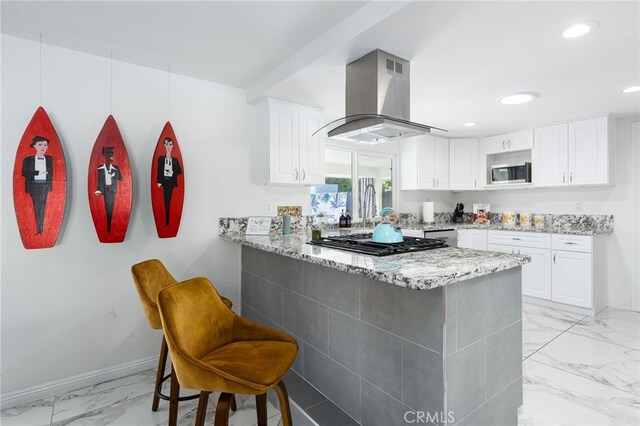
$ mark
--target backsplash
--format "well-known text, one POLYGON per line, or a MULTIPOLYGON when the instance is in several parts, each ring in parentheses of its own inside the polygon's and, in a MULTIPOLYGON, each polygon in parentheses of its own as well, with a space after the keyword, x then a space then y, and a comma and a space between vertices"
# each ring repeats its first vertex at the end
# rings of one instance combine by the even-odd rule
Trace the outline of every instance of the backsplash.
MULTIPOLYGON (((551 228, 555 233, 562 233, 563 230, 577 228, 594 229, 594 231, 602 232, 612 230, 614 225, 614 219, 613 215, 585 215, 563 214, 543 214, 544 218, 545 227, 551 228)), ((400 213, 398 216, 398 222, 400 226, 415 226, 423 224, 421 215, 413 213, 400 213)), ((434 213, 435 224, 452 223, 453 213, 447 212, 442 213, 434 213)), ((502 223, 502 213, 490 213, 490 223, 498 225, 502 223)), ((467 224, 473 223, 473 213, 464 212, 462 223, 467 224)))
MULTIPOLYGON (((239 217, 235 218, 219 218, 219 234, 243 234, 246 232, 248 217, 239 217)), ((311 216, 291 217, 291 229, 292 233, 310 232, 311 228, 312 220, 311 216)), ((283 221, 282 216, 273 216, 272 220, 270 233, 275 234, 282 234, 283 221)))

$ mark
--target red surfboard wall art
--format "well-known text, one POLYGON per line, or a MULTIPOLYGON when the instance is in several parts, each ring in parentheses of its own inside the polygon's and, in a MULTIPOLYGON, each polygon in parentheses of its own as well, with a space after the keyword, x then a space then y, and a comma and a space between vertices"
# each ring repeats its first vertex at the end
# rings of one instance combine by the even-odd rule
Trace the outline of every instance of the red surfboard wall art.
POLYGON ((132 197, 133 193, 131 169, 127 151, 114 117, 109 115, 100 132, 93 147, 88 168, 88 196, 91 213, 99 241, 103 243, 115 243, 124 241, 128 227, 132 206, 132 197))
POLYGON ((151 191, 152 207, 157 231, 159 238, 170 238, 176 236, 180 225, 183 208, 185 190, 184 183, 184 164, 179 145, 171 124, 167 121, 158 140, 153 156, 151 171, 151 191))
POLYGON ((13 185, 14 206, 19 230, 24 247, 28 249, 48 248, 54 246, 64 217, 66 202, 66 165, 62 146, 51 121, 44 108, 39 107, 26 128, 18 147, 14 164, 13 185))

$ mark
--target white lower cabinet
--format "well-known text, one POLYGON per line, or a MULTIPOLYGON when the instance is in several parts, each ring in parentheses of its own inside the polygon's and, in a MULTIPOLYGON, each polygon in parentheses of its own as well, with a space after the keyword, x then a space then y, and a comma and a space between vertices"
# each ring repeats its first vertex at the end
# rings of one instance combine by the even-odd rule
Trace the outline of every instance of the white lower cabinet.
POLYGON ((487 230, 469 229, 459 230, 458 247, 465 248, 477 249, 482 250, 487 250, 487 230))
POLYGON ((552 293, 551 255, 550 249, 545 249, 515 246, 493 244, 489 244, 487 250, 527 255, 531 257, 532 262, 523 266, 522 271, 522 295, 551 300, 552 293))
POLYGON ((552 279, 553 285, 551 299, 556 302, 568 304, 588 308, 593 307, 593 281, 592 254, 588 253, 557 250, 553 250, 552 255, 552 279))
POLYGON ((532 262, 522 267, 522 294, 536 299, 527 300, 593 315, 606 305, 606 295, 603 262, 596 254, 603 251, 603 237, 511 231, 488 230, 488 249, 494 251, 527 255, 531 257, 532 262))

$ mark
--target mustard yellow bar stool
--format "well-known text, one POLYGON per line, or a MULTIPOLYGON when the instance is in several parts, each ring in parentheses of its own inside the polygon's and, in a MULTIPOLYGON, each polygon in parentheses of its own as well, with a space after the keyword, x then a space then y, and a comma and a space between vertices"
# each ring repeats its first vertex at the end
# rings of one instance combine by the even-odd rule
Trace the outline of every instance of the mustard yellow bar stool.
MULTIPOLYGON (((148 322, 152 329, 161 329, 162 325, 156 301, 158 293, 165 287, 175 284, 176 280, 168 271, 162 262, 157 259, 150 259, 131 266, 132 275, 148 322)), ((171 388, 169 396, 162 394, 162 384, 173 375, 164 376, 168 351, 167 343, 163 334, 159 360, 156 377, 155 389, 152 404, 152 411, 157 411, 160 399, 172 401, 173 391, 177 398, 174 404, 176 408, 170 407, 169 425, 174 426, 177 422, 177 402, 198 398, 198 395, 179 397, 179 388, 171 388)), ((222 302, 231 309, 232 302, 222 296, 222 302)), ((232 398, 232 409, 235 410, 235 398, 232 398)))
POLYGON ((157 300, 164 332, 175 371, 177 380, 182 387, 201 390, 195 425, 202 426, 204 422, 209 394, 213 392, 221 392, 215 413, 215 426, 227 426, 229 417, 229 411, 233 394, 247 394, 256 396, 258 426, 267 426, 266 392, 271 389, 275 390, 279 400, 283 426, 290 426, 292 422, 287 391, 282 379, 294 362, 298 349, 297 341, 285 333, 257 324, 237 315, 225 305, 210 281, 205 278, 198 277, 165 288, 159 292, 157 300))

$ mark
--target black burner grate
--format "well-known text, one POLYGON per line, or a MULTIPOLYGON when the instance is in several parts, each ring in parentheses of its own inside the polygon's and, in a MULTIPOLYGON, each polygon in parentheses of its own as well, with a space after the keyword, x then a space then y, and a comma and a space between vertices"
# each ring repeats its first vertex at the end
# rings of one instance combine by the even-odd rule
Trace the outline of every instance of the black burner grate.
POLYGON ((348 251, 377 256, 384 256, 422 251, 448 247, 444 239, 435 239, 411 237, 404 236, 404 242, 396 243, 379 243, 372 241, 372 233, 365 234, 354 234, 346 236, 322 237, 318 240, 312 240, 308 244, 348 251))

